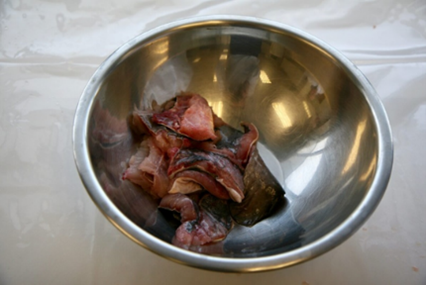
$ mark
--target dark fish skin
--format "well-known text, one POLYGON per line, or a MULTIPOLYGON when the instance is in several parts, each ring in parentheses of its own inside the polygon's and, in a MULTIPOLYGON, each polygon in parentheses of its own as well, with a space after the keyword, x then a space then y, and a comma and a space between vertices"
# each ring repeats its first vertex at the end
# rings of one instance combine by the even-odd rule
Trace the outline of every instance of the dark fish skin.
POLYGON ((223 152, 224 155, 228 156, 229 159, 243 170, 244 170, 249 158, 252 146, 255 145, 259 137, 259 133, 254 124, 242 122, 241 124, 244 129, 244 133, 230 126, 226 125, 221 126, 218 130, 220 135, 220 140, 216 143, 217 153, 223 152))
POLYGON ((285 192, 279 183, 266 166, 259 154, 256 146, 253 146, 248 163, 246 167, 243 180, 244 180, 244 193, 245 197, 241 203, 237 203, 230 201, 230 210, 232 218, 239 224, 246 226, 252 226, 261 220, 269 216, 272 212, 279 201, 284 198, 285 192))
POLYGON ((222 224, 229 231, 233 226, 233 222, 230 214, 227 200, 221 199, 209 194, 207 194, 200 200, 199 205, 204 211, 211 215, 214 219, 222 224))

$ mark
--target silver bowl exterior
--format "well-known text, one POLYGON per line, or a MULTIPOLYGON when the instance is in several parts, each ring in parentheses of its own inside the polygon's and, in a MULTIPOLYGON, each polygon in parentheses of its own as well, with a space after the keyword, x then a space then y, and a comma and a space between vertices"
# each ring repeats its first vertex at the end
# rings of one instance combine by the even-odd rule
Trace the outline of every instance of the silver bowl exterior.
POLYGON ((358 68, 339 52, 320 40, 304 32, 282 24, 262 19, 239 16, 205 16, 177 21, 146 32, 128 42, 114 52, 101 64, 88 83, 77 106, 73 130, 73 145, 76 165, 81 178, 91 198, 108 220, 133 241, 154 252, 171 260, 191 266, 210 270, 234 272, 251 272, 283 268, 309 260, 334 248, 356 232, 375 210, 385 192, 390 177, 393 160, 393 147, 390 127, 386 113, 374 89, 358 68), (122 181, 121 176, 135 147, 134 138, 128 126, 127 118, 134 108, 148 108, 155 102, 160 104, 181 91, 190 91, 200 94, 207 99, 215 112, 231 125, 238 128, 241 121, 253 122, 260 131, 259 150, 268 167, 285 189, 288 204, 278 210, 269 218, 250 228, 236 227, 223 243, 223 251, 210 254, 192 252, 171 245, 173 229, 156 209, 155 201, 127 181, 122 181))

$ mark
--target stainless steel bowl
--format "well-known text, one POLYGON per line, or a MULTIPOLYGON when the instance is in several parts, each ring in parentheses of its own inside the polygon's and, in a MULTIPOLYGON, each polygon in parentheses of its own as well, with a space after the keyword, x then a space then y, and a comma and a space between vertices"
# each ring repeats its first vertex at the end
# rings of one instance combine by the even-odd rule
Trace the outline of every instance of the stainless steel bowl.
POLYGON ((213 270, 241 272, 267 270, 285 267, 311 259, 337 246, 355 232, 374 211, 385 191, 392 169, 393 153, 390 127, 385 111, 373 88, 360 71, 340 53, 323 42, 303 32, 275 22, 246 17, 228 16, 216 16, 183 20, 165 25, 136 37, 118 49, 99 67, 84 90, 76 111, 73 133, 75 161, 82 180, 95 204, 114 225, 135 242, 169 259, 192 266, 213 270), (271 217, 250 228, 236 227, 224 242, 222 254, 209 255, 187 251, 169 244, 174 230, 156 209, 155 201, 128 182, 123 182, 120 177, 134 148, 133 138, 125 119, 135 107, 150 106, 154 100, 160 104, 182 90, 199 93, 207 99, 216 113, 231 125, 238 126, 241 121, 253 122, 260 131, 260 152, 271 171, 287 191, 288 205, 275 212, 271 217))

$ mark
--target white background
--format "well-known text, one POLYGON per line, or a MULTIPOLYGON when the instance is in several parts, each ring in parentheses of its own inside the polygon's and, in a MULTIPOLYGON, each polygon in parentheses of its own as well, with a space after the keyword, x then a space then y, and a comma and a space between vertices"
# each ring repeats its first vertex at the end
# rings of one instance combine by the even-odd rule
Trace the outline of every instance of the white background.
POLYGON ((426 284, 426 1, 340 1, 197 1, 49 0, 0 0, 0 284, 213 284, 411 284, 426 284), (249 274, 226 274, 195 269, 166 260, 133 243, 110 224, 93 204, 79 179, 73 160, 71 133, 74 111, 84 87, 99 64, 118 47, 138 34, 168 22, 197 15, 232 14, 255 16, 288 24, 312 34, 340 50, 362 70, 376 89, 388 113, 394 137, 395 156, 392 176, 385 196, 372 216, 355 235, 333 250, 311 261, 285 269, 270 272, 249 274))

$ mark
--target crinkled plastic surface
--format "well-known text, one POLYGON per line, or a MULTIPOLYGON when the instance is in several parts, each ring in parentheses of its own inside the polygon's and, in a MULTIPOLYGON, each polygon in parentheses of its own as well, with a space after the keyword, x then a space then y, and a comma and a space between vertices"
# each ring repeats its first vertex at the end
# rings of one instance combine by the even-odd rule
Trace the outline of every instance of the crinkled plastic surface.
POLYGON ((426 146, 426 2, 386 0, 376 1, 187 1, 128 1, 118 0, 12 1, 0 2, 0 284, 252 284, 261 282, 269 284, 426 284, 426 146), (71 134, 74 112, 83 89, 99 64, 118 47, 138 34, 171 21, 192 16, 215 14, 233 14, 253 16, 288 24, 312 34, 341 51, 361 69, 376 89, 388 113, 394 137, 395 154, 393 172, 385 196, 372 216, 354 236, 333 250, 313 260, 285 269, 265 273, 245 274, 228 274, 204 271, 177 264, 147 251, 123 235, 106 220, 90 199, 79 178, 73 160, 71 134))

